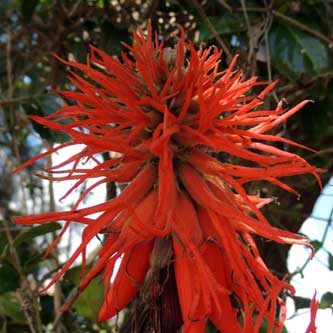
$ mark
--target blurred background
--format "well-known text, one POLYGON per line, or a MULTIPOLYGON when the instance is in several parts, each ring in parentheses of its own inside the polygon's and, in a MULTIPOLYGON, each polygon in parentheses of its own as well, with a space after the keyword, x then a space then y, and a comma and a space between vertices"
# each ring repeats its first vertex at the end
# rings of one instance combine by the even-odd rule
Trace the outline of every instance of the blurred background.
MULTIPOLYGON (((122 320, 99 323, 96 317, 103 297, 103 287, 97 277, 70 311, 62 313, 60 307, 69 300, 80 280, 80 263, 76 264, 51 290, 39 296, 37 292, 64 263, 79 240, 80 226, 72 226, 62 242, 44 259, 44 253, 61 228, 61 223, 47 224, 35 227, 12 225, 11 216, 66 209, 74 202, 76 193, 63 203, 58 200, 65 192, 64 184, 50 184, 33 175, 53 162, 66 159, 65 153, 37 162, 20 173, 13 175, 12 170, 38 153, 69 139, 61 133, 55 133, 29 120, 28 115, 48 115, 61 107, 64 102, 52 91, 67 88, 66 67, 53 57, 54 53, 65 59, 84 61, 91 44, 115 56, 125 50, 120 41, 131 43, 130 26, 146 28, 149 18, 161 37, 171 46, 176 42, 180 24, 185 28, 187 38, 197 46, 215 45, 224 50, 221 67, 227 66, 235 54, 239 54, 238 66, 248 76, 256 76, 262 81, 280 80, 278 84, 264 103, 267 108, 274 108, 278 100, 284 99, 285 103, 292 106, 304 99, 313 100, 302 110, 274 133, 289 138, 319 151, 313 154, 284 144, 284 150, 295 151, 315 166, 330 170, 321 176, 326 187, 322 194, 317 182, 311 176, 292 177, 286 181, 300 193, 298 197, 265 183, 250 184, 247 191, 276 198, 274 203, 265 208, 265 214, 273 225, 295 232, 300 231, 310 238, 317 252, 313 261, 308 260, 309 252, 303 249, 294 249, 258 239, 259 248, 268 266, 281 278, 288 272, 298 292, 296 296, 288 298, 288 312, 287 328, 290 333, 303 333, 308 321, 310 300, 316 287, 320 301, 319 333, 330 333, 333 326, 332 316, 333 292, 333 243, 332 231, 333 209, 333 193, 330 182, 333 159, 333 0, 304 0, 300 1, 264 0, 171 0, 167 1, 155 0, 0 0, 0 322, 0 333, 49 332, 61 333, 82 332, 128 332, 125 312, 122 320)), ((116 195, 116 184, 110 184, 105 188, 100 188, 84 203, 103 201, 116 195)), ((94 260, 95 253, 102 239, 97 240, 91 248, 90 261, 94 260)), ((208 327, 206 332, 215 332, 214 328, 208 327)), ((97 158, 105 159, 110 157, 106 154, 97 158)))

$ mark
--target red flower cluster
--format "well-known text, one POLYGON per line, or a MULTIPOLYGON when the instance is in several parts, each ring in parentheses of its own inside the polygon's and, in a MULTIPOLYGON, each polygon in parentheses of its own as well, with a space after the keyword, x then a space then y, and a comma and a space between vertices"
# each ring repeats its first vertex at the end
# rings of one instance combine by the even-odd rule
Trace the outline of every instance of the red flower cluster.
POLYGON ((271 274, 259 254, 252 236, 256 235, 279 243, 309 245, 303 237, 271 226, 259 209, 272 200, 248 195, 243 185, 256 180, 265 180, 292 192, 296 192, 278 178, 282 177, 310 173, 318 179, 318 170, 296 155, 271 146, 268 142, 278 142, 306 148, 283 137, 266 134, 301 109, 307 100, 290 109, 285 109, 281 101, 274 110, 261 109, 262 101, 277 83, 256 82, 256 78, 245 79, 241 71, 235 69, 237 56, 226 70, 219 70, 219 61, 222 52, 213 47, 197 50, 181 36, 175 49, 164 47, 149 26, 147 38, 142 31, 134 34, 133 46, 126 45, 131 55, 121 54, 121 61, 93 47, 87 64, 64 62, 84 75, 72 70, 70 79, 76 90, 59 92, 64 98, 75 102, 45 118, 34 116, 30 118, 54 130, 64 131, 72 137, 71 141, 38 156, 19 168, 65 147, 83 144, 85 148, 62 163, 49 169, 47 180, 77 180, 67 195, 88 179, 100 178, 82 194, 76 205, 70 211, 46 213, 34 216, 16 217, 16 224, 37 224, 61 220, 66 223, 56 243, 72 221, 86 225, 82 235, 82 242, 70 259, 54 277, 47 288, 57 281, 81 254, 83 265, 82 291, 96 275, 102 274, 105 282, 105 302, 100 312, 100 320, 106 320, 124 308, 138 291, 158 294, 162 292, 163 284, 154 284, 154 274, 171 265, 174 270, 183 324, 182 332, 204 333, 208 317, 222 333, 257 333, 264 320, 268 325, 268 332, 280 333, 285 317, 284 304, 279 294, 286 289, 293 293, 293 287, 271 274), (128 184, 118 197, 104 203, 79 210, 79 204, 92 189, 109 181, 128 184), (95 266, 87 273, 85 266, 86 248, 91 239, 101 232, 108 234, 95 266), (118 153, 116 158, 101 162, 94 156, 107 151, 118 153), (123 256, 119 271, 110 288, 110 281, 116 260, 123 256), (98 164, 91 169, 82 168, 79 163, 83 159, 93 159, 98 164), (251 88, 261 85, 266 86, 258 96, 251 96, 251 88), (70 170, 59 176, 59 168, 71 164, 70 170), (246 162, 246 166, 232 163, 233 157, 246 162), (90 218, 93 213, 100 213, 98 218, 90 218))

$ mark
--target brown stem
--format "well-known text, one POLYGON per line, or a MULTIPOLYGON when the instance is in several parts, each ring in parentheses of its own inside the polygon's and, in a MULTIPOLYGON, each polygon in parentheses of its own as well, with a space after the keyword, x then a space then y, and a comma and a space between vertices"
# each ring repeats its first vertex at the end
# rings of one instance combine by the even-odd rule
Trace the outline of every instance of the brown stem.
POLYGON ((274 16, 278 17, 283 20, 298 28, 311 34, 322 40, 327 43, 329 48, 333 47, 333 41, 328 38, 324 35, 319 32, 300 22, 275 10, 272 11, 272 12, 274 16))
POLYGON ((227 45, 219 35, 214 26, 211 22, 207 15, 206 15, 204 10, 201 5, 197 0, 192 0, 194 1, 186 0, 190 3, 194 5, 199 14, 206 23, 210 31, 213 33, 214 37, 221 47, 222 48, 226 55, 226 60, 229 65, 232 59, 232 54, 229 49, 227 45))
MULTIPOLYGON (((53 301, 55 318, 59 318, 61 316, 62 296, 62 292, 61 287, 59 282, 54 283, 54 294, 53 301)), ((49 211, 53 213, 56 209, 53 184, 50 180, 48 183, 49 201, 49 211)), ((53 250, 53 256, 54 260, 52 262, 54 268, 59 268, 59 262, 58 258, 59 256, 59 252, 57 246, 53 250)), ((54 324, 55 332, 58 333, 62 333, 63 329, 61 321, 56 321, 52 324, 54 324)), ((52 159, 51 155, 48 155, 47 160, 47 168, 52 168, 52 159)), ((44 145, 47 150, 52 150, 52 144, 45 140, 44 145)), ((52 234, 53 241, 56 238, 56 234, 52 234)))
MULTIPOLYGON (((109 200, 115 197, 116 197, 117 193, 116 192, 116 186, 114 182, 108 182, 106 186, 108 188, 106 188, 107 190, 106 199, 109 200)), ((102 154, 104 161, 106 161, 111 159, 110 154, 109 152, 105 152, 102 154)))
POLYGON ((38 94, 38 95, 29 96, 15 97, 13 98, 0 101, 0 105, 5 105, 19 103, 26 102, 24 101, 29 101, 35 98, 42 96, 42 94, 38 94))
POLYGON ((232 13, 232 9, 233 10, 231 6, 227 4, 224 0, 217 0, 218 3, 227 10, 231 13, 232 13))
MULTIPOLYGON (((9 110, 8 108, 9 116, 9 130, 12 136, 12 149, 18 165, 21 164, 21 160, 20 155, 18 141, 18 135, 20 127, 20 124, 16 123, 16 111, 13 107, 13 105, 9 105, 9 110)), ((8 87, 8 92, 7 96, 8 100, 13 99, 14 89, 14 85, 12 68, 11 55, 11 32, 7 31, 6 56, 6 64, 8 87)), ((20 187, 22 195, 22 204, 24 211, 27 211, 27 205, 26 207, 27 200, 24 187, 24 183, 22 175, 20 173, 20 187)))
MULTIPOLYGON (((254 7, 247 7, 245 11, 250 12, 267 13, 269 10, 275 16, 281 19, 302 30, 307 32, 312 35, 315 36, 320 39, 327 43, 329 48, 333 47, 333 40, 330 39, 321 33, 298 21, 276 10, 271 10, 270 8, 254 7)), ((235 11, 233 12, 242 12, 244 8, 237 8, 233 10, 235 11)))
POLYGON ((8 242, 10 257, 11 255, 13 265, 19 276, 20 282, 20 287, 16 293, 22 309, 25 316, 27 320, 31 333, 42 333, 42 327, 39 315, 37 299, 35 294, 31 288, 30 284, 22 268, 21 262, 18 254, 16 250, 13 238, 9 228, 5 213, 1 208, 0 214, 4 217, 3 222, 5 234, 8 242))

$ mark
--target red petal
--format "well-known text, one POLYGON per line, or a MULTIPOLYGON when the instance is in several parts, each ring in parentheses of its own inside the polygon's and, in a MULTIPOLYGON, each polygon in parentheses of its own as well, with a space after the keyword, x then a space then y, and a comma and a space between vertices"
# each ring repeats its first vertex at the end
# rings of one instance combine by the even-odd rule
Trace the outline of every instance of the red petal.
POLYGON ((118 272, 109 292, 99 314, 99 320, 102 321, 106 320, 112 317, 125 307, 134 296, 142 282, 146 274, 149 267, 149 259, 153 246, 153 241, 149 241, 137 245, 128 253, 123 258, 118 272))

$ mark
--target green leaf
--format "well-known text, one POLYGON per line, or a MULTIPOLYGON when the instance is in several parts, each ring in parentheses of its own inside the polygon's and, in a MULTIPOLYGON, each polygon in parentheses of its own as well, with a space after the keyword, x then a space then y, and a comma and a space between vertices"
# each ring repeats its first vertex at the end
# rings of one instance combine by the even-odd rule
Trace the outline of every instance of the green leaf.
POLYGON ((293 296, 292 298, 294 301, 295 307, 297 312, 298 309, 309 308, 311 304, 311 300, 312 299, 303 297, 297 296, 293 296))
POLYGON ((46 325, 49 323, 54 321, 54 301, 52 296, 48 295, 41 295, 40 298, 41 314, 41 318, 44 325, 46 325))
POLYGON ((7 292, 9 293, 0 294, 0 317, 8 317, 12 319, 17 322, 21 322, 24 323, 25 321, 25 317, 21 309, 21 306, 16 296, 15 292, 7 292))
POLYGON ((112 23, 108 21, 104 21, 101 25, 102 34, 101 47, 104 50, 110 54, 119 54, 123 49, 121 42, 124 42, 129 43, 129 34, 127 29, 118 29, 114 27, 112 23))
POLYGON ((38 102, 42 110, 44 116, 47 116, 52 114, 64 106, 63 100, 58 95, 52 94, 46 94, 38 98, 38 102))
POLYGON ((168 1, 171 6, 180 5, 178 0, 168 0, 168 1))
POLYGON ((99 8, 103 8, 104 6, 104 0, 97 0, 96 6, 99 8))
MULTIPOLYGON (((209 17, 209 19, 219 35, 228 34, 234 34, 241 31, 244 31, 246 28, 245 22, 243 16, 239 15, 233 15, 225 14, 218 17, 209 17)), ((211 31, 208 27, 207 23, 203 22, 200 27, 200 41, 206 41, 214 37, 213 33, 211 31)))
MULTIPOLYGON (((268 331, 269 324, 266 318, 265 317, 261 323, 260 330, 259 328, 259 333, 267 333, 268 331)), ((281 331, 281 333, 287 333, 287 331, 285 327, 283 327, 281 331)), ((276 332, 275 331, 274 327, 272 333, 276 332)))
POLYGON ((314 74, 318 74, 329 67, 329 60, 328 51, 325 44, 319 39, 290 25, 281 22, 273 25, 269 34, 269 40, 272 62, 275 68, 281 73, 293 79, 303 73, 314 74))
MULTIPOLYGON (((83 317, 87 318, 93 322, 97 322, 100 309, 104 301, 104 290, 102 276, 98 276, 92 280, 88 286, 77 299, 73 306, 76 310, 79 315, 83 317)), ((81 276, 81 266, 76 266, 66 272, 65 277, 67 279, 77 286, 80 284, 81 276)))
MULTIPOLYGON (((295 123, 300 124, 302 128, 304 134, 305 132, 307 142, 311 142, 311 147, 318 147, 318 145, 323 139, 327 135, 329 135, 329 129, 332 122, 330 118, 330 111, 333 107, 333 104, 330 100, 328 92, 323 100, 318 100, 318 97, 316 97, 315 103, 309 103, 296 115, 294 119, 295 123)), ((321 80, 317 80, 323 82, 318 82, 316 87, 311 87, 311 92, 308 92, 309 96, 317 96, 321 94, 325 94, 325 90, 326 92, 332 91, 333 87, 333 80, 328 84, 321 80)), ((313 161, 313 164, 320 167, 317 163, 317 161, 313 161)))
POLYGON ((330 253, 328 253, 328 266, 329 270, 333 271, 333 255, 330 253))
POLYGON ((324 244, 320 241, 318 240, 314 240, 309 243, 314 247, 315 251, 318 251, 323 245, 324 244))
POLYGON ((0 257, 0 259, 4 259, 7 255, 9 248, 8 242, 2 249, 0 257))
POLYGON ((10 291, 14 291, 19 288, 20 285, 19 278, 18 274, 15 269, 9 262, 5 261, 1 261, 0 264, 0 294, 2 294, 10 291))
POLYGON ((48 223, 33 227, 28 230, 24 231, 17 236, 14 241, 14 245, 17 246, 21 243, 29 241, 36 237, 41 236, 48 233, 57 231, 57 230, 61 229, 61 225, 58 223, 48 223))
POLYGON ((333 293, 331 292, 326 292, 326 293, 322 295, 319 306, 319 308, 323 309, 332 308, 333 306, 333 293))
POLYGON ((214 324, 209 320, 207 320, 206 327, 206 328, 205 332, 208 333, 216 333, 218 331, 214 324))
MULTIPOLYGON (((58 96, 49 94, 50 95, 45 95, 34 99, 33 103, 23 105, 25 111, 27 115, 34 115, 42 117, 50 115, 56 111, 63 107, 63 103, 62 99, 58 96)), ((46 139, 51 142, 64 142, 66 136, 64 133, 57 131, 52 131, 44 126, 36 122, 32 121, 33 129, 44 139, 46 139)))
POLYGON ((7 328, 7 320, 4 320, 0 331, 2 333, 8 333, 7 328))
POLYGON ((25 21, 29 21, 31 18, 39 1, 37 0, 21 0, 21 8, 22 16, 25 21))
POLYGON ((28 256, 22 256, 21 254, 22 262, 22 267, 23 271, 25 274, 36 273, 41 265, 45 266, 48 265, 47 261, 48 261, 55 258, 54 257, 53 253, 50 253, 46 259, 44 256, 44 252, 40 253, 36 251, 31 251, 28 256))
POLYGON ((19 4, 17 1, 13 0, 1 0, 0 3, 0 18, 4 18, 8 19, 12 13, 16 11, 19 6, 19 4))
MULTIPOLYGON (((0 234, 0 258, 4 257, 6 252, 7 252, 8 242, 8 240, 4 232, 3 232, 1 233, 0 234)), ((2 226, 1 224, 0 222, 0 226, 2 226)))

